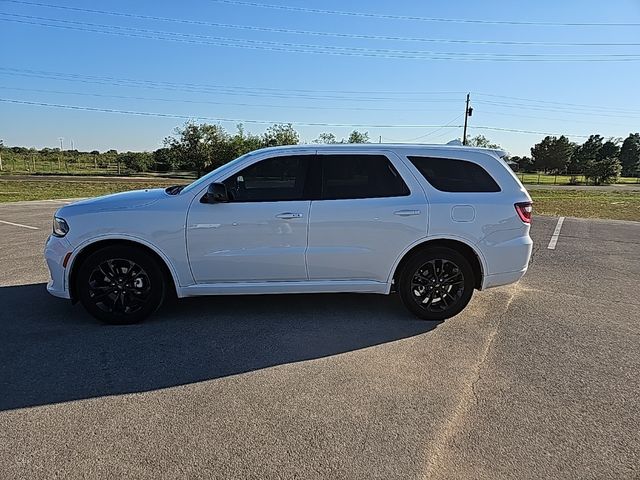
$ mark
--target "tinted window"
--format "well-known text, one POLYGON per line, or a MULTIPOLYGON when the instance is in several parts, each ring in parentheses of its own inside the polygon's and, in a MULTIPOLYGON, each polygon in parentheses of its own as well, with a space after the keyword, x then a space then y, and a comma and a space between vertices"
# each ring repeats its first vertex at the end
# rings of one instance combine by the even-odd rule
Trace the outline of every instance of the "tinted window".
POLYGON ((431 185, 436 189, 447 192, 499 192, 500 188, 488 172, 481 166, 475 163, 467 161, 455 159, 410 156, 409 159, 431 185))
POLYGON ((322 159, 322 175, 321 198, 326 200, 331 199, 347 199, 370 198, 402 196, 409 195, 410 191, 401 177, 386 156, 380 155, 328 155, 318 157, 322 159))
POLYGON ((308 160, 307 156, 281 156, 260 161, 231 176, 223 182, 226 186, 232 202, 243 202, 301 200, 305 199, 305 182, 307 174, 308 160))

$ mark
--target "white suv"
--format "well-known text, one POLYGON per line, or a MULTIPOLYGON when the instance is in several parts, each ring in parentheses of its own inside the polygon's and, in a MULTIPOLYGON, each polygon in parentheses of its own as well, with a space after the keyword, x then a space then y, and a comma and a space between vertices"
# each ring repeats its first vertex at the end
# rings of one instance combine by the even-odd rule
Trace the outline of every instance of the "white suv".
POLYGON ((533 246, 530 236, 531 198, 496 150, 449 146, 367 144, 277 147, 253 151, 185 186, 127 192, 90 199, 62 207, 55 214, 53 232, 46 245, 45 255, 51 276, 47 291, 56 296, 81 302, 92 315, 110 324, 136 323, 156 310, 170 291, 181 297, 204 295, 351 292, 388 294, 397 291, 408 309, 422 319, 441 320, 457 314, 467 305, 474 291, 518 281, 526 271, 533 246))

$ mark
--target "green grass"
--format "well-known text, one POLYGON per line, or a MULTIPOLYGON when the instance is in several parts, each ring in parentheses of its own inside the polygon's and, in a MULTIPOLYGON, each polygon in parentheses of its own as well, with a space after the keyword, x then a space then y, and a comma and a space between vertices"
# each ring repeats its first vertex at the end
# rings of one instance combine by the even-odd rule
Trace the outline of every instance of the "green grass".
POLYGON ((0 179, 0 203, 27 200, 37 200, 84 197, 90 197, 129 190, 163 187, 180 183, 180 181, 159 179, 155 180, 134 182, 118 181, 70 181, 42 180, 38 181, 10 180, 4 180, 0 179))
POLYGON ((625 220, 640 221, 640 190, 624 191, 602 191, 574 190, 569 187, 565 189, 545 190, 533 189, 529 192, 534 202, 534 214, 556 216, 566 216, 625 220))
MULTIPOLYGON (((567 188, 550 190, 532 189, 530 193, 534 201, 534 213, 540 215, 583 217, 640 221, 640 189, 627 191, 602 191, 578 190, 567 188)), ((155 179, 157 180, 133 182, 119 181, 115 182, 105 181, 44 181, 4 180, 0 179, 0 202, 82 197, 89 197, 122 191, 147 188, 164 187, 181 182, 174 180, 155 179)))

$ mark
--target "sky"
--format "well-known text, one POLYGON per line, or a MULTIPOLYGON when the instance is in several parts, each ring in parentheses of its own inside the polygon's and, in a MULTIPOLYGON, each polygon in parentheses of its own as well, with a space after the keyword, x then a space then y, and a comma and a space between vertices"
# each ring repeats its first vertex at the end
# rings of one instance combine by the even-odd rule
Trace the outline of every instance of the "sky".
POLYGON ((607 137, 624 137, 640 130, 640 0, 496 1, 384 1, 216 0, 87 2, 67 0, 0 0, 0 138, 6 146, 59 147, 83 150, 152 150, 163 146, 163 139, 189 119, 221 124, 231 132, 240 121, 251 133, 262 133, 271 122, 293 123, 303 142, 311 142, 323 131, 344 138, 353 130, 367 131, 372 142, 444 143, 462 136, 466 93, 470 93, 473 114, 469 119, 469 136, 481 134, 516 155, 529 154, 529 148, 548 134, 565 134, 578 143, 594 132, 607 137))

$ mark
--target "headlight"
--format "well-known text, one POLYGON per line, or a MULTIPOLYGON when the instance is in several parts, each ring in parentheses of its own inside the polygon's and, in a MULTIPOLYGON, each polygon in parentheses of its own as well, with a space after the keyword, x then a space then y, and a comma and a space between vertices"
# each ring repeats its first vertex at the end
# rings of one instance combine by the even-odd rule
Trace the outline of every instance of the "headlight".
POLYGON ((69 229, 67 222, 63 219, 59 217, 54 216, 53 221, 53 235, 59 237, 64 237, 68 233, 69 229))

